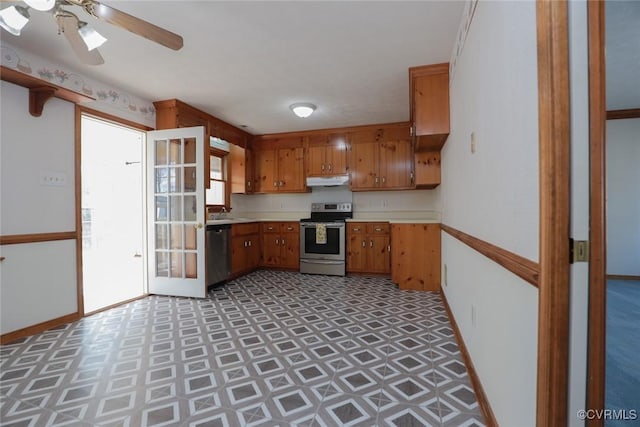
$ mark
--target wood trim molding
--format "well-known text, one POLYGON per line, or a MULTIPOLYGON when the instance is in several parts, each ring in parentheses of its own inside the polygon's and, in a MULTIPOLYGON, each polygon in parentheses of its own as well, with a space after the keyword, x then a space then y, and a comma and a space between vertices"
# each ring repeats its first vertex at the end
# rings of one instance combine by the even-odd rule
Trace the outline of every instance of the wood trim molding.
POLYGON ((538 287, 539 267, 537 263, 514 253, 499 247, 441 223, 440 227, 444 231, 495 262, 534 286, 538 287))
POLYGON ((450 320, 454 334, 458 344, 464 363, 466 367, 479 405, 486 425, 490 427, 498 426, 498 424, 480 380, 478 376, 467 348, 465 344, 444 292, 441 292, 444 307, 450 320))
POLYGON ((5 245, 29 243, 33 243, 77 239, 77 231, 69 231, 67 232, 38 233, 30 234, 8 235, 0 236, 0 245, 5 245))
POLYGON ((409 127, 411 126, 410 122, 393 122, 395 123, 377 124, 371 124, 365 125, 336 128, 319 129, 300 131, 276 133, 270 134, 256 135, 252 138, 254 142, 264 141, 274 139, 300 137, 311 136, 313 135, 331 133, 346 133, 358 131, 382 128, 399 127, 409 127))
POLYGON ((150 131, 155 129, 148 126, 122 118, 90 108, 80 105, 76 105, 76 112, 90 116, 93 116, 109 122, 111 122, 117 125, 129 127, 139 130, 146 131, 150 131))
MULTIPOLYGON (((605 409, 606 330, 606 176, 605 166, 606 158, 606 114, 605 9, 605 2, 592 2, 587 4, 588 22, 589 113, 590 191, 589 197, 590 201, 589 238, 590 243, 589 264, 589 279, 587 367, 586 409, 605 409)), ((597 418, 586 420, 586 425, 590 427, 604 427, 604 420, 597 418)))
MULTIPOLYGON (((75 218, 76 230, 82 230, 82 205, 81 180, 82 176, 81 149, 81 142, 82 116, 87 110, 76 105, 75 111, 74 130, 74 171, 75 193, 74 197, 75 203, 75 218)), ((78 313, 83 316, 85 315, 84 310, 83 277, 82 236, 82 232, 80 231, 76 243, 76 289, 78 313)), ((102 117, 100 114, 98 117, 102 117)))
POLYGON ((640 281, 640 276, 636 275, 611 275, 607 274, 606 277, 607 280, 623 280, 636 281, 640 281))
POLYGON ((26 337, 40 333, 59 326, 79 320, 81 318, 80 314, 77 312, 53 319, 34 325, 11 332, 4 334, 0 336, 0 344, 4 345, 26 337))
POLYGON ((568 419, 569 325, 570 303, 569 225, 570 213, 570 114, 568 1, 538 0, 536 6, 538 76, 540 225, 540 257, 538 328, 537 413, 536 425, 540 427, 565 426, 568 419))
POLYGON ((640 109, 627 109, 623 110, 614 110, 606 111, 606 119, 609 120, 621 119, 640 118, 640 109))
POLYGON ((77 92, 38 78, 4 66, 0 66, 0 76, 2 80, 30 89, 29 100, 29 111, 32 116, 37 117, 41 116, 45 103, 52 97, 56 97, 76 104, 84 102, 94 101, 96 99, 81 93, 77 92))

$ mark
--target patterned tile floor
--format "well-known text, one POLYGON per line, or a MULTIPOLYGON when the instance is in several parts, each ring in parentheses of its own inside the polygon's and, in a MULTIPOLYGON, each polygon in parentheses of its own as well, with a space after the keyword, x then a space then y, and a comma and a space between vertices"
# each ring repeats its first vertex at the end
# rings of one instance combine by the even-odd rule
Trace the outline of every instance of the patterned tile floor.
POLYGON ((0 348, 0 418, 2 426, 342 426, 482 426, 482 417, 439 294, 400 291, 384 278, 310 276, 292 272, 258 271, 210 292, 210 298, 204 300, 151 296, 0 348))

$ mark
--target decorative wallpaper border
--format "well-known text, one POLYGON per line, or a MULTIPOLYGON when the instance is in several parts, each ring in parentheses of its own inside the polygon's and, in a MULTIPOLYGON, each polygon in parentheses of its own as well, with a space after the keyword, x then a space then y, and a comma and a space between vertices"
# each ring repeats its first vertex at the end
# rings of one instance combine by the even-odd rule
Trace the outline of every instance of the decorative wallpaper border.
POLYGON ((0 43, 0 64, 6 67, 11 68, 28 75, 34 76, 79 93, 95 98, 96 101, 85 104, 99 110, 101 106, 111 111, 121 111, 126 114, 120 114, 137 121, 155 127, 155 109, 151 101, 141 99, 128 93, 91 79, 81 74, 47 62, 46 60, 24 52, 19 49, 4 43, 0 43))
POLYGON ((453 79, 457 62, 457 61, 461 54, 471 25, 478 0, 466 0, 455 43, 449 64, 449 71, 450 83, 453 79))

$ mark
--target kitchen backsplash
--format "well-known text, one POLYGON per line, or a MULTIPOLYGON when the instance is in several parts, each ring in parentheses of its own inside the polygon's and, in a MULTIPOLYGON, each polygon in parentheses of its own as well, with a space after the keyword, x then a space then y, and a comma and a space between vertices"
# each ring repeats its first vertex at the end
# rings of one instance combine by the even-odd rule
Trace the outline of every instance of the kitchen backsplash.
POLYGON ((352 202, 355 215, 371 213, 399 212, 410 213, 412 217, 422 216, 439 218, 441 209, 440 202, 440 189, 426 190, 352 192, 344 187, 330 187, 326 188, 318 187, 309 193, 293 194, 262 194, 250 195, 232 194, 231 199, 232 214, 236 215, 280 212, 284 214, 299 213, 308 215, 311 203, 316 202, 352 202))

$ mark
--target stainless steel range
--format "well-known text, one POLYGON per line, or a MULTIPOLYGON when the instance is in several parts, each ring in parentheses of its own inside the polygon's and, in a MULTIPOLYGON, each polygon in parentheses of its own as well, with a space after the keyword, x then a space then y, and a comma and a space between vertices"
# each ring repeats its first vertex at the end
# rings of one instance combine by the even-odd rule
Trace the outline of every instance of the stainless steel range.
POLYGON ((353 217, 352 204, 347 202, 341 203, 313 203, 311 209, 311 218, 300 220, 300 269, 301 273, 345 276, 346 272, 346 225, 345 220, 353 217))

